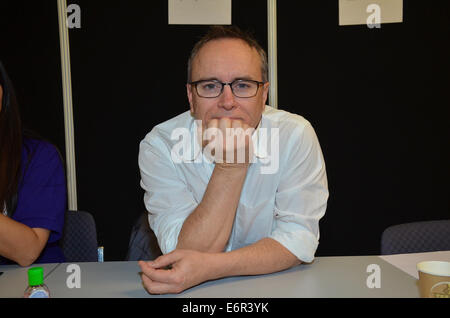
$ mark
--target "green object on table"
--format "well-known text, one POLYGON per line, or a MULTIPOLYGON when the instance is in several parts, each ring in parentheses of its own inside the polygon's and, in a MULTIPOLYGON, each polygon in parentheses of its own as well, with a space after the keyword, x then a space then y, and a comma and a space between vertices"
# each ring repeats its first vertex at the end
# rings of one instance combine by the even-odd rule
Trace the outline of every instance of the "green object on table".
POLYGON ((44 271, 42 267, 33 267, 28 270, 28 282, 29 286, 35 286, 42 285, 44 280, 44 276, 43 273, 44 271))

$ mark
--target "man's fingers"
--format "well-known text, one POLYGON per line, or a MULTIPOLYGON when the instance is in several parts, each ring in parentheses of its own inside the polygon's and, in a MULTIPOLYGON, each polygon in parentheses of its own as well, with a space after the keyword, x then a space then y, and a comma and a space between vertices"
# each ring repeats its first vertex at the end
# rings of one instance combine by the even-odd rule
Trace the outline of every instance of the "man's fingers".
POLYGON ((219 128, 225 136, 226 130, 227 128, 231 128, 233 126, 231 126, 232 124, 230 119, 226 117, 224 117, 219 120, 219 128))
POLYGON ((180 254, 178 250, 175 250, 170 253, 160 256, 157 258, 151 263, 154 268, 163 268, 173 264, 174 263, 180 259, 180 254))
POLYGON ((241 120, 232 120, 231 124, 231 128, 237 129, 238 128, 244 128, 245 130, 245 126, 248 126, 241 120))
POLYGON ((211 119, 207 124, 207 128, 206 126, 207 130, 209 128, 219 128, 219 120, 217 119, 211 119))
POLYGON ((225 117, 218 119, 211 119, 207 125, 207 129, 204 133, 203 145, 212 158, 217 163, 248 163, 252 160, 253 154, 252 135, 255 129, 246 124, 243 120, 237 119, 232 119, 225 117))
POLYGON ((151 294, 160 294, 173 293, 174 289, 171 284, 158 282, 152 280, 144 274, 141 276, 144 287, 147 292, 151 294))
POLYGON ((146 276, 150 278, 155 270, 149 263, 151 262, 139 261, 138 264, 142 270, 143 276, 146 276))
POLYGON ((147 278, 153 282, 166 283, 168 284, 176 282, 177 280, 174 272, 170 270, 154 268, 151 264, 143 263, 145 264, 140 264, 143 273, 142 278, 146 277, 147 278))
POLYGON ((142 270, 141 278, 145 289, 151 294, 178 293, 184 290, 183 283, 184 285, 184 277, 179 274, 176 270, 171 269, 155 268, 172 260, 176 258, 177 255, 172 255, 172 252, 159 258, 154 261, 149 262, 139 261, 138 263, 142 270))

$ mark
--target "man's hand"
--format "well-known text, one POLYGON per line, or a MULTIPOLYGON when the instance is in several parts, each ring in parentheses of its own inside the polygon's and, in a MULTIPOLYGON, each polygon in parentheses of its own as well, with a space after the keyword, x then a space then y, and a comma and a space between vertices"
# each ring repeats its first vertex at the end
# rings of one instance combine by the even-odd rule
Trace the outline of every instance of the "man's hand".
POLYGON ((177 249, 170 253, 159 257, 153 261, 148 262, 144 261, 139 261, 138 263, 142 270, 141 278, 145 289, 151 294, 156 294, 179 293, 191 287, 206 281, 212 279, 211 272, 210 261, 213 254, 200 252, 192 250, 177 249))
POLYGON ((252 275, 259 275, 281 271, 294 266, 298 265, 302 262, 280 243, 270 238, 265 238, 257 242, 239 249, 228 252, 213 253, 182 249, 177 249, 172 252, 162 256, 151 262, 139 261, 142 272, 141 278, 145 289, 151 294, 179 293, 189 288, 210 280, 233 276, 252 275))
POLYGON ((207 128, 203 133, 203 143, 204 151, 213 158, 215 163, 221 165, 226 165, 228 164, 245 166, 249 164, 253 156, 253 151, 252 136, 254 129, 241 120, 223 117, 219 119, 211 119, 204 128, 207 128))

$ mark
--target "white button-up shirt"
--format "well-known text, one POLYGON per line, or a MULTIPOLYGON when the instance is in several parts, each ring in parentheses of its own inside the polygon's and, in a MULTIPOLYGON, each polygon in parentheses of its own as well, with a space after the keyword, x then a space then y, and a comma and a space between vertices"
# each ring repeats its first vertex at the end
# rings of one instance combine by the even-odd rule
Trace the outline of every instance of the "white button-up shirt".
MULTIPOLYGON (((325 213, 328 196, 328 187, 324 160, 317 137, 310 123, 301 116, 266 106, 257 129, 252 136, 255 151, 253 161, 248 170, 241 194, 233 226, 225 251, 237 249, 256 242, 267 237, 276 240, 303 262, 311 262, 317 249, 319 237, 319 220, 325 213)), ((139 164, 141 175, 141 186, 145 190, 144 202, 149 214, 149 223, 157 238, 161 251, 165 254, 175 249, 178 241, 178 236, 185 220, 201 201, 215 166, 202 151, 197 141, 197 122, 188 111, 153 128, 140 143, 139 164)))

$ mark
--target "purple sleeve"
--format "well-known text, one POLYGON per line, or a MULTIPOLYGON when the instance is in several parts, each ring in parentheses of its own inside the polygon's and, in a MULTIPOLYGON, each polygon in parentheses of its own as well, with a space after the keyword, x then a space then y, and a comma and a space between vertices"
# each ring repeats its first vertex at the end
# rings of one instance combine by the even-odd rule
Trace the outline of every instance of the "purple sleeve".
POLYGON ((17 221, 22 223, 32 228, 43 228, 51 231, 49 239, 47 244, 58 241, 61 237, 64 224, 64 217, 66 209, 66 188, 65 175, 60 156, 55 147, 48 143, 41 141, 29 140, 25 142, 22 158, 22 168, 23 178, 19 188, 17 207, 13 217, 17 221), (30 161, 27 160, 30 153, 32 155, 30 161))

